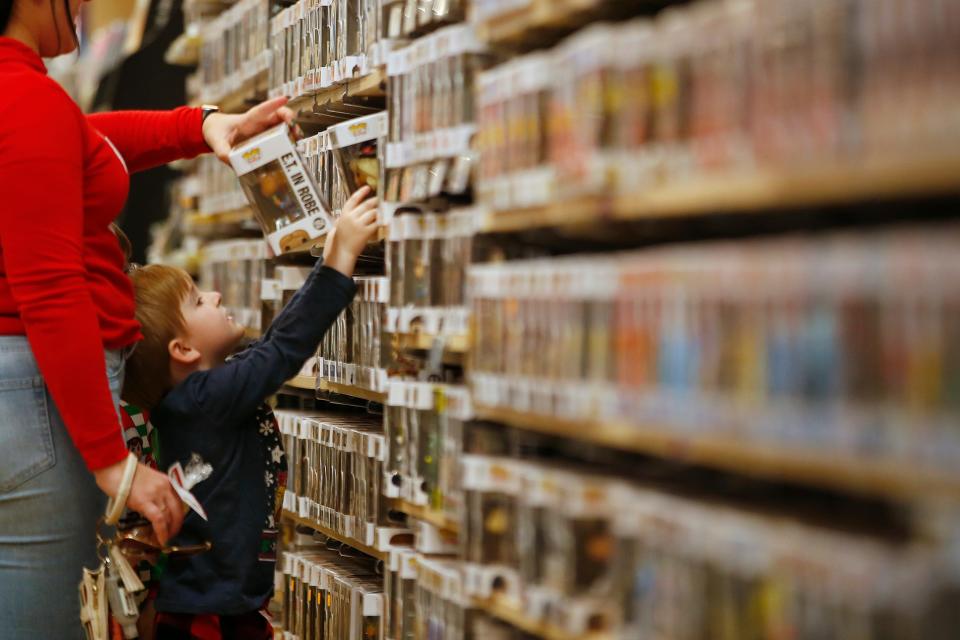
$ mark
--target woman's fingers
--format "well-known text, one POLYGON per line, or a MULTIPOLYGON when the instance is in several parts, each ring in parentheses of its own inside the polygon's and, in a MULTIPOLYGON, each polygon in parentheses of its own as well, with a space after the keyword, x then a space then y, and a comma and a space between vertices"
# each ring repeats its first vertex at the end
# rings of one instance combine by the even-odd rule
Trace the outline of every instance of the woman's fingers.
MULTIPOLYGON (((251 127, 257 130, 247 135, 254 135, 260 131, 268 127, 279 123, 283 118, 280 109, 284 108, 289 99, 285 96, 279 97, 267 100, 249 109, 244 115, 244 120, 243 127, 245 134, 251 127)), ((293 113, 287 108, 287 112, 293 113)))

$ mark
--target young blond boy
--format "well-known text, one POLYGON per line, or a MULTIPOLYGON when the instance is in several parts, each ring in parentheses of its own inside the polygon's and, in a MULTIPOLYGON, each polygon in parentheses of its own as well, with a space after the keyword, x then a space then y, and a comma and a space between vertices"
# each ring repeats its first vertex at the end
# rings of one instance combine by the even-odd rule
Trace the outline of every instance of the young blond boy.
POLYGON ((172 267, 153 265, 133 271, 138 317, 144 338, 130 358, 124 396, 128 401, 151 410, 151 420, 159 435, 160 462, 163 469, 177 461, 184 463, 196 452, 214 468, 211 477, 195 487, 193 492, 208 513, 207 522, 191 511, 173 544, 192 545, 212 541, 210 552, 188 557, 170 557, 161 577, 156 601, 156 638, 240 639, 272 639, 272 630, 263 611, 273 592, 278 515, 287 466, 275 419, 265 400, 295 375, 356 292, 352 276, 357 257, 376 230, 376 201, 365 187, 352 195, 325 246, 324 257, 259 342, 229 358, 243 337, 243 331, 220 305, 220 293, 198 291, 188 274, 172 267))

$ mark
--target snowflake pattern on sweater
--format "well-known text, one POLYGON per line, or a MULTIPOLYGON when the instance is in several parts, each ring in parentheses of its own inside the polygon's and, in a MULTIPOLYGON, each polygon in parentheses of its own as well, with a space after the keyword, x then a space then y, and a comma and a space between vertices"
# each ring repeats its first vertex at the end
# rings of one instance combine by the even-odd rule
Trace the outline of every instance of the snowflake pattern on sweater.
POLYGON ((258 408, 256 416, 264 457, 264 478, 267 500, 267 515, 264 523, 258 560, 265 562, 275 562, 277 557, 278 522, 287 480, 287 463, 278 423, 270 405, 265 403, 258 408))

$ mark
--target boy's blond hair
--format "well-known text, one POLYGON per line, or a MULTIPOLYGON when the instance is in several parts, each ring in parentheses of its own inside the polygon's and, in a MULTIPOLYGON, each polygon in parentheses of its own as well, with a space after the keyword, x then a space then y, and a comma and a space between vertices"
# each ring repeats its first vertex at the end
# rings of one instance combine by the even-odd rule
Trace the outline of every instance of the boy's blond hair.
POLYGON ((168 348, 169 342, 186 331, 185 321, 181 312, 181 306, 193 287, 192 277, 181 269, 165 265, 150 265, 132 270, 130 274, 135 290, 136 311, 135 316, 141 327, 143 338, 137 345, 127 362, 123 398, 128 402, 145 409, 153 409, 173 386, 168 348))

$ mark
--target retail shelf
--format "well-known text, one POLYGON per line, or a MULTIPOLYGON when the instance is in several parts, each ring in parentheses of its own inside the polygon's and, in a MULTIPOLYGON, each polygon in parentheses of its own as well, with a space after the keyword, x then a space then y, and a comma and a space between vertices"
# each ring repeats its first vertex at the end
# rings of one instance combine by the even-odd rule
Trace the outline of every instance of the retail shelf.
POLYGON ((317 387, 317 376, 301 375, 297 375, 286 383, 286 386, 294 388, 314 391, 317 387))
POLYGON ((730 213, 764 213, 769 211, 848 204, 865 201, 944 195, 960 193, 960 156, 953 154, 917 158, 903 158, 857 164, 824 164, 800 170, 711 177, 659 187, 620 196, 575 198, 542 207, 488 213, 480 225, 480 232, 491 233, 512 232, 535 228, 573 226, 608 220, 623 221, 730 213))
POLYGON ((430 524, 445 532, 459 535, 460 523, 442 513, 424 506, 414 504, 405 500, 398 500, 393 504, 394 508, 416 519, 421 520, 430 524))
POLYGON ((609 640, 611 635, 599 632, 593 632, 585 634, 571 634, 551 624, 532 619, 526 615, 515 606, 496 596, 475 601, 477 607, 492 616, 528 634, 547 640, 609 640))
MULTIPOLYGON (((287 104, 300 117, 309 117, 317 108, 343 106, 346 99, 351 97, 360 98, 382 97, 386 96, 386 71, 384 67, 378 67, 369 74, 345 81, 310 94, 305 94, 294 98, 287 104)), ((343 119, 350 117, 346 115, 343 119)))
POLYGON ((379 392, 351 385, 343 384, 324 379, 318 381, 317 391, 325 391, 342 395, 354 397, 372 402, 385 403, 387 395, 385 392, 379 392))
POLYGON ((302 525, 349 546, 365 554, 380 560, 385 560, 388 554, 367 545, 359 541, 325 527, 319 523, 303 517, 286 510, 282 511, 282 517, 297 524, 302 525))
POLYGON ((804 450, 734 441, 723 437, 675 435, 663 430, 612 422, 569 420, 483 405, 475 407, 477 418, 501 423, 517 428, 554 436, 570 438, 615 449, 655 456, 687 464, 699 465, 764 479, 796 483, 809 486, 868 496, 909 501, 935 495, 960 499, 960 474, 922 468, 906 463, 860 459, 827 451, 804 450))
POLYGON ((168 64, 180 66, 196 66, 199 61, 199 56, 202 40, 198 33, 191 34, 186 32, 180 34, 170 45, 164 55, 164 61, 168 64))
POLYGON ((527 47, 543 33, 553 31, 562 33, 582 26, 589 14, 604 8, 604 0, 530 0, 526 5, 515 10, 497 15, 481 23, 478 30, 481 39, 492 46, 518 46, 527 47))
POLYGON ((559 201, 550 205, 514 210, 492 211, 486 213, 478 226, 478 233, 507 233, 547 227, 571 227, 611 218, 612 202, 609 198, 593 197, 585 197, 559 201))

